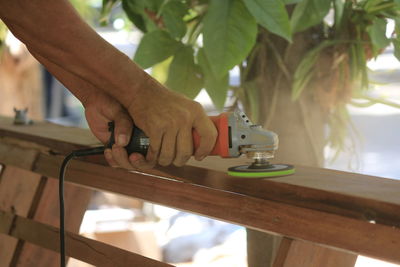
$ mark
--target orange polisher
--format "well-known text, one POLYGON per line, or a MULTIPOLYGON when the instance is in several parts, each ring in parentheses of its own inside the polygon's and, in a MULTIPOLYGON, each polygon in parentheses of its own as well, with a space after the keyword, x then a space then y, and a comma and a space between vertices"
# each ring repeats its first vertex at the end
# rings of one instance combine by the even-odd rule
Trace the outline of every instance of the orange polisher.
MULTIPOLYGON (((274 156, 274 152, 278 149, 278 136, 273 132, 264 129, 259 125, 252 124, 248 117, 242 111, 238 111, 227 113, 222 113, 219 115, 210 117, 217 129, 218 135, 215 145, 210 155, 216 155, 225 158, 234 158, 244 154, 249 158, 253 160, 253 164, 232 167, 228 169, 228 174, 232 176, 245 177, 270 177, 288 175, 294 173, 294 166, 285 164, 271 164, 270 161, 274 156)), ((150 144, 150 140, 141 129, 135 127, 130 142, 125 148, 129 154, 136 152, 146 156, 150 144)), ((199 146, 201 138, 195 130, 193 132, 193 142, 195 150, 199 146)), ((114 125, 110 123, 110 132, 112 133, 109 144, 110 148, 114 142, 114 125)))

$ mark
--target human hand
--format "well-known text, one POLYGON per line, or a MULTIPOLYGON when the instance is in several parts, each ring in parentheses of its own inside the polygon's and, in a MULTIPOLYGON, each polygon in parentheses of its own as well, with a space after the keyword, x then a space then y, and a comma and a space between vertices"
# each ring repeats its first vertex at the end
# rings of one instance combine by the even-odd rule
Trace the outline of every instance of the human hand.
POLYGON ((200 104, 185 97, 179 94, 166 89, 152 78, 142 83, 140 91, 136 93, 129 106, 126 107, 134 122, 137 127, 143 130, 150 139, 150 146, 146 158, 139 154, 131 154, 127 162, 126 152, 123 148, 113 147, 113 160, 121 166, 126 168, 130 165, 135 168, 151 168, 157 163, 163 166, 173 164, 177 166, 183 166, 186 162, 193 154, 197 160, 201 160, 210 153, 214 146, 216 139, 218 133, 213 123, 206 114, 200 104), (197 131, 201 139, 199 147, 193 152, 193 142, 192 131, 193 129, 197 131))
POLYGON ((112 149, 106 149, 104 153, 107 161, 112 167, 120 167, 128 169, 134 169, 130 164, 123 164, 129 159, 125 152, 125 158, 120 160, 122 164, 117 163, 113 158, 113 150, 118 150, 114 153, 120 153, 120 150, 125 150, 124 146, 126 146, 132 133, 133 123, 128 112, 124 109, 120 103, 110 96, 98 90, 93 90, 89 96, 81 101, 85 108, 85 116, 91 131, 103 144, 107 144, 110 138, 110 133, 108 127, 109 122, 114 121, 115 125, 114 131, 116 144, 114 145, 112 149))

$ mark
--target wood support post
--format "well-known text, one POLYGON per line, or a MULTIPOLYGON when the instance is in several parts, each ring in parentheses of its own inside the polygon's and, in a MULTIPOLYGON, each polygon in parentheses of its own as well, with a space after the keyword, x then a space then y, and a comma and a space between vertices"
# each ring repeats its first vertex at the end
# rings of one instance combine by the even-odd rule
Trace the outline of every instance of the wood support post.
POLYGON ((326 247, 323 247, 314 243, 299 240, 295 240, 285 237, 283 237, 274 261, 273 267, 289 267, 296 266, 319 267, 354 267, 358 255, 352 253, 341 251, 326 247))

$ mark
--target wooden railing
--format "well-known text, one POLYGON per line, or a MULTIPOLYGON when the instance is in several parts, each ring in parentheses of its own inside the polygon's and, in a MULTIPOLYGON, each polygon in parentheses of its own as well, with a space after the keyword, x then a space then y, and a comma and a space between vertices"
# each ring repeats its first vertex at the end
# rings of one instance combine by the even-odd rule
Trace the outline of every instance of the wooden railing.
MULTIPOLYGON (((107 191, 125 195, 241 225, 261 231, 284 236, 274 266, 289 266, 299 244, 307 244, 312 247, 311 253, 316 253, 317 248, 324 248, 338 254, 334 257, 364 255, 400 264, 400 181, 331 170, 296 166, 296 175, 266 179, 242 179, 230 177, 223 172, 194 166, 160 168, 147 172, 132 172, 108 167, 100 156, 71 161, 67 171, 66 181, 72 186, 81 188, 67 196, 67 213, 74 214, 67 224, 67 255, 98 266, 171 266, 94 240, 77 235, 79 224, 88 200, 88 188, 107 191), (78 201, 82 204, 72 209, 69 201, 78 201)), ((58 252, 57 203, 49 203, 46 188, 52 185, 54 193, 54 178, 58 176, 59 168, 64 156, 74 149, 99 145, 88 130, 37 122, 33 125, 15 126, 9 118, 0 117, 0 162, 4 167, 0 181, 0 232, 18 239, 12 249, 2 250, 2 244, 9 244, 6 235, 0 235, 0 258, 8 258, 7 264, 21 264, 21 258, 29 258, 26 254, 35 254, 28 247, 30 243, 58 252), (40 218, 46 205, 53 205, 53 217, 50 223, 40 218), (7 195, 1 192, 16 192, 7 195), (29 188, 21 189, 21 184, 29 188), (16 175, 21 180, 15 181, 16 175)), ((230 164, 229 160, 218 159, 219 165, 230 164)), ((309 264, 297 266, 331 266, 327 264, 314 265, 309 264)), ((31 256, 31 262, 36 266, 32 259, 40 261, 40 257, 31 256)))

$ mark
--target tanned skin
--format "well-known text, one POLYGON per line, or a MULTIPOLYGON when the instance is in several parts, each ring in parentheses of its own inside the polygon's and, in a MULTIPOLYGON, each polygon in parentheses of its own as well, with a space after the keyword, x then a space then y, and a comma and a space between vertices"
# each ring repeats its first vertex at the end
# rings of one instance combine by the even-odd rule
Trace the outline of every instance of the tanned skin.
POLYGON ((81 101, 85 108, 85 115, 91 130, 96 137, 105 144, 109 137, 107 122, 115 121, 116 144, 112 148, 105 151, 105 157, 111 166, 132 169, 152 168, 157 163, 163 166, 172 165, 183 166, 193 154, 197 160, 201 160, 210 153, 216 141, 217 131, 214 125, 205 113, 200 104, 165 88, 140 68, 126 56, 104 40, 89 26, 81 18, 67 0, 0 0, 0 19, 9 27, 10 31, 26 45, 31 53, 81 101), (150 139, 150 147, 146 158, 136 153, 129 156, 123 147, 128 143, 134 121, 137 127, 141 128, 150 139), (194 128, 201 137, 200 146, 193 152, 192 132, 194 128))

